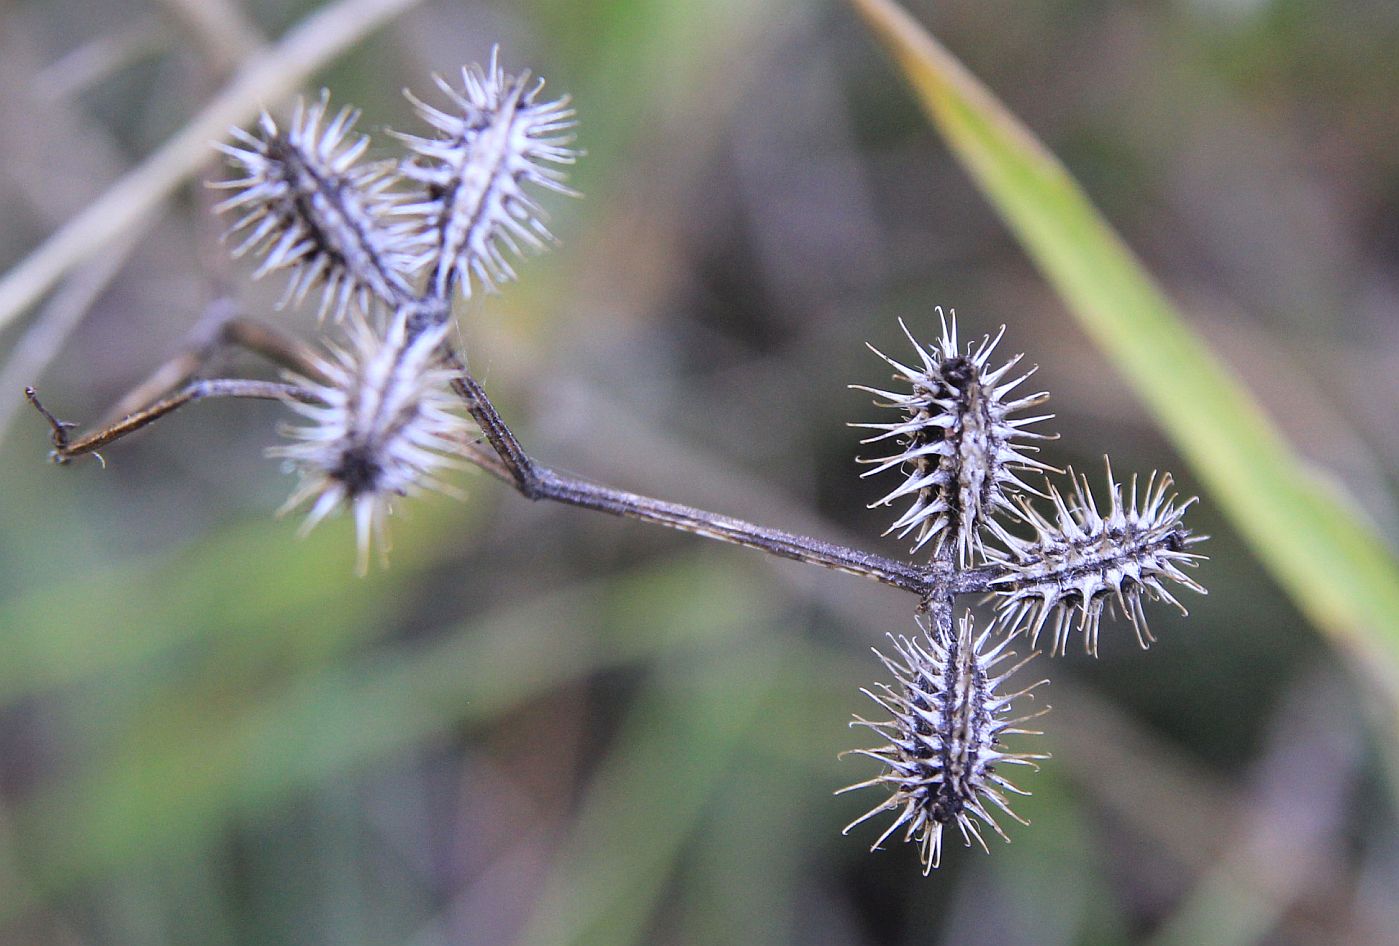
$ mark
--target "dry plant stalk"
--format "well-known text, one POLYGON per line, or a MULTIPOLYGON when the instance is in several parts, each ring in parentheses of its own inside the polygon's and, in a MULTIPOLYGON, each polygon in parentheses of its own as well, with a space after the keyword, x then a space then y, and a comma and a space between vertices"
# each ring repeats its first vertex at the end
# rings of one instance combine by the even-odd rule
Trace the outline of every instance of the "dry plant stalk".
POLYGON ((876 654, 895 680, 864 691, 890 718, 852 723, 876 732, 885 745, 853 751, 881 763, 881 773, 846 790, 883 786, 890 795, 845 830, 887 810, 895 816, 873 848, 898 832, 919 846, 925 875, 940 862, 944 828, 955 826, 965 843, 985 847, 984 830, 1006 838, 994 812, 1019 821, 1005 796, 1022 793, 1002 773, 1007 765, 1035 766, 1045 755, 1011 751, 1001 740, 1044 711, 1017 716, 1011 706, 1045 681, 1008 693, 1005 681, 1035 655, 1006 668, 1011 640, 1052 628, 1051 652, 1064 652, 1074 632, 1095 655, 1103 613, 1126 617, 1143 648, 1151 641, 1143 601, 1177 602, 1168 584, 1205 591, 1183 571, 1203 557, 1189 550, 1202 540, 1182 523, 1193 500, 1177 501, 1167 474, 1123 487, 1108 468, 1106 512, 1095 502, 1086 478, 1072 476, 1068 493, 1048 481, 1034 489, 1023 477, 1060 473, 1035 457, 1048 414, 1022 416, 1049 396, 1019 390, 1035 369, 1017 373, 1020 354, 996 366, 991 360, 1004 332, 961 346, 955 317, 939 310, 940 336, 929 346, 904 327, 914 355, 907 363, 875 351, 895 372, 896 391, 867 387, 898 419, 857 425, 875 432, 863 442, 885 447, 865 475, 894 474, 900 479, 874 506, 902 505, 890 528, 927 558, 906 562, 591 483, 550 469, 527 454, 468 368, 452 333, 451 297, 495 290, 515 278, 516 259, 553 243, 539 199, 542 190, 570 194, 563 171, 576 160, 569 100, 544 100, 542 81, 505 73, 494 54, 488 66, 465 68, 457 85, 438 78, 442 106, 409 97, 430 128, 428 135, 398 135, 410 154, 400 161, 366 161, 369 139, 353 134, 357 111, 330 108, 328 95, 298 106, 285 128, 268 116, 221 147, 236 170, 217 209, 233 217, 234 254, 260 257, 256 276, 280 270, 289 274, 282 305, 296 305, 317 294, 326 339, 311 347, 272 327, 226 313, 123 403, 120 420, 77 438, 27 390, 28 399, 50 423, 54 460, 60 464, 97 451, 192 401, 217 396, 283 400, 302 422, 285 428, 289 443, 273 449, 300 477, 286 508, 306 507, 306 530, 341 508, 355 517, 360 572, 376 547, 383 555, 387 520, 395 500, 426 488, 453 493, 442 472, 468 463, 499 477, 525 496, 635 518, 876 580, 917 595, 915 636, 890 635, 894 655, 876 654), (250 348, 284 367, 284 381, 197 377, 210 355, 226 344, 250 348), (993 600, 994 616, 978 633, 971 610, 954 620, 954 602, 966 594, 993 600), (1053 507, 1046 516, 1032 494, 1053 507))

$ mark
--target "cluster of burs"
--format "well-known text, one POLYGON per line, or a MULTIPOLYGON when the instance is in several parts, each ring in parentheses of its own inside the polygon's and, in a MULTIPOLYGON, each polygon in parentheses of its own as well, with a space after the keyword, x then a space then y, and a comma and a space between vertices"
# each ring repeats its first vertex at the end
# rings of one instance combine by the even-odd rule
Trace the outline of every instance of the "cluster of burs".
POLYGON ((948 567, 947 593, 926 596, 919 607, 920 633, 912 637, 890 635, 893 655, 877 654, 896 680, 864 691, 889 717, 855 721, 887 742, 881 747, 855 750, 885 766, 880 775, 847 788, 885 787, 891 794, 845 830, 888 810, 895 818, 874 843, 875 849, 896 832, 919 844, 925 874, 940 863, 943 827, 955 823, 965 843, 985 846, 984 827, 1005 838, 996 813, 1024 823, 1008 804, 1007 793, 1024 794, 1003 773, 1007 765, 1035 766, 1044 754, 1007 751, 1003 736, 1041 734, 1020 727, 1048 708, 1018 715, 1013 705, 1047 681, 1012 689, 1006 682, 1035 655, 1012 664, 1009 641, 1024 635, 1032 648, 1045 628, 1052 629, 1050 652, 1064 652, 1072 632, 1081 633, 1087 651, 1095 655, 1103 611, 1126 617, 1144 649, 1152 640, 1142 600, 1161 599, 1181 607, 1165 583, 1205 590, 1180 570, 1203 557, 1187 550, 1204 539, 1183 527, 1183 515, 1194 500, 1177 501, 1170 475, 1152 475, 1140 490, 1135 476, 1124 490, 1108 463, 1105 506, 1093 497, 1087 477, 1070 474, 1067 494, 1046 478, 1059 472, 1036 458, 1032 441, 1053 438, 1033 428, 1053 415, 1018 416, 1048 400, 1048 394, 1018 392, 1035 369, 1016 373, 1022 354, 994 367, 991 359, 1002 335, 959 347, 955 319, 941 319, 941 335, 931 346, 920 343, 905 329, 916 356, 909 365, 876 351, 896 371, 897 391, 864 388, 901 415, 896 422, 855 425, 876 431, 864 444, 891 444, 889 455, 860 461, 873 465, 865 476, 896 472, 900 483, 874 505, 899 505, 901 510, 889 531, 914 539, 913 551, 931 550, 932 561, 948 567), (978 633, 970 609, 954 621, 954 595, 974 594, 993 603, 995 616, 978 633), (1043 490, 1031 486, 1021 476, 1044 475, 1043 490), (1032 495, 1051 507, 1048 516, 1035 506, 1032 495))
MULTIPOLYGON (((298 357, 283 343, 284 383, 199 382, 187 387, 187 398, 222 395, 280 398, 301 418, 275 453, 300 477, 288 506, 307 508, 306 528, 343 508, 356 520, 361 567, 382 535, 393 501, 425 488, 452 491, 442 471, 467 463, 501 474, 529 461, 466 370, 452 330, 452 296, 496 289, 513 278, 515 257, 551 243, 538 191, 568 192, 561 169, 576 159, 568 100, 544 101, 541 82, 503 72, 494 56, 487 67, 463 69, 459 83, 439 79, 441 107, 412 99, 431 130, 427 136, 397 134, 409 153, 401 160, 367 161, 368 139, 353 133, 354 110, 330 111, 325 94, 280 124, 267 115, 222 148, 235 168, 218 211, 233 215, 234 254, 260 256, 259 275, 282 269, 290 274, 283 305, 318 295, 324 337, 298 357)), ((921 583, 913 634, 892 636, 880 659, 895 679, 864 691, 881 709, 881 719, 855 721, 878 734, 881 746, 854 751, 879 763, 879 774, 848 789, 875 787, 887 795, 854 825, 887 811, 893 818, 873 847, 897 835, 918 845, 925 874, 939 863, 944 827, 955 825, 965 843, 984 846, 986 830, 1005 838, 997 817, 1018 820, 1007 796, 1021 793, 1004 774, 1009 765, 1033 766, 1045 755, 1010 750, 1003 741, 1041 713, 1024 710, 1032 687, 1006 684, 1032 655, 1016 662, 1009 643, 1023 637, 1032 648, 1043 631, 1059 653, 1077 633, 1095 653, 1102 614, 1125 618, 1144 647, 1151 639, 1143 609, 1145 599, 1177 603, 1168 584, 1204 591, 1181 570, 1200 558, 1181 519, 1192 501, 1178 501, 1168 474, 1122 483, 1108 470, 1105 492, 1095 499, 1086 479, 1069 473, 1067 491, 1053 485, 1033 443, 1050 437, 1037 427, 1052 415, 1024 416, 1048 395, 1021 392, 1020 356, 993 364, 999 335, 959 344, 956 321, 939 311, 940 334, 930 345, 914 339, 907 363, 877 352, 895 371, 893 390, 868 389, 897 419, 861 425, 874 431, 865 443, 887 447, 866 474, 899 478, 876 505, 897 507, 890 532, 912 540, 921 583), (954 615, 954 601, 967 596, 993 612, 977 629, 971 608, 954 615)), ((71 443, 64 425, 50 417, 59 459, 91 451, 172 408, 169 398, 105 432, 71 443)), ((657 515, 654 521, 753 546, 757 544, 657 515)))

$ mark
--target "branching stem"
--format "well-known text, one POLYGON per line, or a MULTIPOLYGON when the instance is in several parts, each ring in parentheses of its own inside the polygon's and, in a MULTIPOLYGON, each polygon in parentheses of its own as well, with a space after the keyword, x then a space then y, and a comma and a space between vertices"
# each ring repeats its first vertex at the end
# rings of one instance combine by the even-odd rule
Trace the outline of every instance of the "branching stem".
MULTIPOLYGON (((939 626, 951 621, 951 600, 954 595, 987 592, 1002 570, 992 567, 958 570, 949 556, 941 556, 926 564, 914 564, 811 537, 774 529, 739 519, 598 484, 548 468, 530 457, 456 351, 444 345, 442 359, 457 372, 452 386, 489 444, 463 443, 461 457, 507 484, 529 500, 545 500, 647 522, 870 579, 919 595, 936 614, 939 626)), ((52 459, 59 464, 96 452, 187 404, 210 397, 315 401, 307 389, 292 383, 239 379, 190 379, 227 345, 247 349, 307 379, 320 380, 322 373, 315 356, 301 341, 271 326, 237 316, 226 306, 215 306, 191 334, 186 349, 169 360, 115 405, 115 418, 93 433, 74 440, 68 436, 74 425, 60 420, 44 407, 31 387, 25 396, 51 426, 52 459)))
MULTIPOLYGON (((916 594, 928 601, 947 599, 946 610, 950 622, 952 595, 985 592, 999 572, 992 568, 957 571, 947 557, 921 566, 814 538, 765 527, 743 520, 594 483, 544 467, 528 455, 477 380, 462 367, 453 385, 494 452, 492 457, 479 450, 466 451, 465 458, 503 480, 528 499, 552 501, 660 525, 771 554, 875 580, 916 594)), ((453 366, 462 365, 459 356, 449 354, 453 366)))
POLYGON ((142 428, 185 405, 195 401, 213 397, 230 397, 275 400, 312 400, 311 395, 304 388, 288 383, 239 379, 209 379, 190 382, 177 392, 77 440, 69 440, 68 432, 76 425, 59 420, 43 406, 32 386, 25 389, 25 397, 47 420, 51 427, 52 457, 55 463, 64 464, 79 456, 97 453, 100 449, 142 428))

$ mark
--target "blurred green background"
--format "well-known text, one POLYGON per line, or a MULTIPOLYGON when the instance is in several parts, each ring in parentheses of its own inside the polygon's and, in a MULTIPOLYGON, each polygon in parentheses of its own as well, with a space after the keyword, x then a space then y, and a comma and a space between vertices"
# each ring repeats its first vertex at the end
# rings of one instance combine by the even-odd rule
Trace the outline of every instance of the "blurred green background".
MULTIPOLYGON (((350 523, 337 520, 298 542, 295 520, 271 517, 293 485, 263 453, 284 413, 276 404, 201 404, 71 470, 46 465, 45 427, 17 404, 28 381, 64 419, 90 420, 174 351, 206 306, 222 296, 310 336, 310 315, 271 311, 281 285, 227 259, 202 181, 223 173, 211 160, 133 235, 73 272, 52 298, 0 335, 0 373, 22 372, 0 413, 0 942, 57 944, 982 943, 1399 943, 1399 739, 1368 685, 1306 625, 1205 500, 1192 521, 1213 536, 1190 619, 1153 607, 1158 646, 1140 652, 1128 627, 1106 626, 1098 661, 1078 651, 1035 668, 1053 679, 1040 747, 1054 754, 1017 810, 1034 822, 985 854, 953 845, 927 880, 911 846, 867 853, 877 830, 838 831, 874 800, 830 792, 872 774, 870 764, 835 757, 867 738, 844 727, 881 671, 868 646, 913 628, 909 597, 850 578, 571 509, 531 505, 482 475, 461 475, 467 503, 428 497, 399 510, 391 568, 357 580, 350 523)), ((1046 452, 1058 466, 1176 471, 1187 493, 1199 489, 1110 366, 1088 342, 932 132, 896 72, 843 3, 788 0, 537 0, 468 4, 428 0, 372 33, 306 83, 362 106, 381 155, 394 153, 386 128, 416 128, 399 92, 501 48, 507 69, 532 68, 579 107, 582 201, 547 200, 563 247, 522 265, 522 282, 459 311, 471 363, 530 449, 546 462, 601 481, 897 555, 845 422, 877 419, 867 397, 845 386, 887 380, 863 342, 903 353, 896 317, 930 337, 934 305, 954 306, 968 335, 1008 325, 1006 347, 1039 364, 1063 438, 1046 452)), ((1306 455, 1334 474, 1392 543, 1399 531, 1399 7, 1383 0, 1178 0, 1172 3, 960 2, 908 5, 1054 150, 1306 455)), ((267 0, 0 0, 0 271, 7 270, 191 119, 244 60, 318 7, 267 0)), ((220 364, 227 374, 267 373, 241 356, 220 364)))

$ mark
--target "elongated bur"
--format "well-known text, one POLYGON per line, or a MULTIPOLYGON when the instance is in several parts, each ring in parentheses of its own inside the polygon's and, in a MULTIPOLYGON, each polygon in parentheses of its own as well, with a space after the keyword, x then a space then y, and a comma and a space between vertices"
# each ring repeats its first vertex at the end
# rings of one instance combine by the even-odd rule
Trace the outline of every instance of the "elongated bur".
POLYGON ((1039 733, 1017 727, 1046 710, 1015 719, 1012 703, 1041 685, 1044 681, 1010 694, 1004 691, 1007 680, 1035 655, 1006 668, 997 669, 1015 655, 1004 638, 987 649, 991 628, 976 636, 970 612, 945 639, 927 631, 913 638, 890 635, 893 656, 874 651, 895 681, 862 691, 889 715, 886 720, 872 721, 857 717, 851 725, 877 732, 886 744, 846 753, 868 757, 883 765, 881 774, 843 789, 837 794, 864 788, 887 789, 889 796, 845 828, 845 833, 867 820, 889 811, 894 818, 870 849, 875 850, 897 832, 918 846, 925 876, 940 864, 944 830, 955 825, 965 844, 986 847, 984 828, 1009 841, 997 820, 997 813, 1026 824, 1011 808, 1006 794, 1025 795, 1002 774, 1008 765, 1034 765, 1046 755, 1009 752, 1001 742, 1005 735, 1039 733))
POLYGON ((283 129, 264 111, 254 131, 231 129, 236 144, 217 144, 243 176, 209 185, 234 192, 214 208, 235 217, 227 236, 238 240, 232 252, 236 258, 250 253, 262 258, 254 278, 283 269, 291 274, 281 305, 300 302, 313 288, 321 292, 320 313, 342 317, 354 301, 366 313, 375 298, 397 307, 414 297, 406 278, 412 263, 409 243, 389 225, 389 214, 397 199, 393 186, 398 178, 392 162, 362 162, 370 139, 351 133, 359 111, 345 107, 330 118, 327 94, 308 105, 299 101, 290 122, 283 129))
POLYGON ((1053 486, 1048 489, 1054 517, 1046 517, 1022 496, 1017 504, 1015 519, 1034 532, 1024 539, 998 528, 997 534, 1006 551, 988 551, 988 559, 1007 570, 993 582, 999 623, 1009 633, 1027 632, 1033 642, 1048 624, 1054 632, 1052 651, 1063 652, 1071 629, 1083 631, 1086 650, 1096 656, 1100 623, 1104 610, 1120 612, 1131 623, 1143 648, 1153 641, 1142 602, 1147 599, 1164 600, 1185 611, 1166 585, 1175 584, 1204 595, 1205 589, 1183 571, 1205 557, 1188 550, 1207 538, 1192 533, 1182 522, 1194 498, 1178 501, 1170 474, 1151 474, 1139 499, 1135 475, 1125 494, 1108 467, 1109 507, 1101 513, 1084 476, 1073 478, 1073 490, 1067 497, 1053 486))
POLYGON ((1030 455, 1037 449, 1022 442, 1052 437, 1026 429, 1054 415, 1013 418, 1014 413, 1040 405, 1049 397, 1043 392, 1019 396, 1013 392, 1034 373, 1034 369, 1012 376, 1023 355, 1017 355, 993 370, 988 363, 1005 330, 960 350, 955 312, 948 319, 938 307, 942 333, 933 345, 924 345, 900 322, 918 358, 917 365, 908 365, 870 348, 896 371, 895 379, 910 387, 908 391, 891 391, 856 385, 880 398, 879 404, 902 412, 902 419, 892 423, 868 423, 852 425, 877 431, 862 444, 893 443, 895 451, 883 456, 858 460, 873 467, 862 475, 866 477, 895 470, 903 481, 870 507, 908 503, 887 532, 914 537, 914 553, 930 543, 935 557, 954 548, 961 563, 967 564, 981 545, 981 532, 997 509, 1013 509, 1006 492, 1029 489, 1015 471, 1052 469, 1030 455))
POLYGON ((419 114, 436 132, 435 136, 398 135, 415 154, 401 166, 403 176, 421 185, 416 197, 396 210, 415 247, 414 268, 428 272, 428 292, 444 299, 456 288, 469 297, 474 283, 489 290, 516 276, 510 259, 530 250, 539 251, 554 241, 544 211, 527 189, 527 185, 577 196, 565 183, 564 167, 573 164, 578 154, 572 147, 575 114, 567 99, 541 101, 544 81, 532 79, 528 72, 513 77, 500 68, 497 50, 486 68, 463 68, 459 89, 440 77, 435 81, 449 103, 441 109, 408 94, 419 114))
POLYGON ((444 468, 464 465, 458 458, 464 442, 476 432, 449 385, 457 373, 438 362, 448 322, 410 336, 405 312, 391 318, 386 334, 380 335, 364 319, 350 319, 349 346, 333 348, 317 365, 321 378, 293 378, 315 396, 315 402, 289 402, 308 423, 283 429, 294 443, 271 449, 268 454, 284 458, 300 475, 300 483, 283 510, 310 503, 303 531, 308 531, 337 508, 350 508, 356 521, 360 572, 366 571, 370 546, 376 542, 382 552, 387 549, 386 522, 395 499, 426 489, 456 494, 437 474, 444 468))

